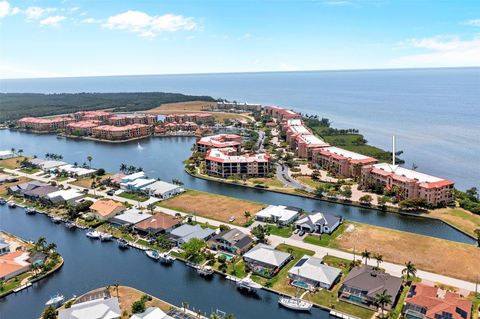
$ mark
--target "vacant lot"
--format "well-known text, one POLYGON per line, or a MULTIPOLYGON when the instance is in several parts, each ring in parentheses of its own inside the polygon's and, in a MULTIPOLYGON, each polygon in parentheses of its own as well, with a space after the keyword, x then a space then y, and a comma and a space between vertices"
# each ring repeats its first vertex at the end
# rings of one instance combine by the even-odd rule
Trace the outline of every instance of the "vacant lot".
POLYGON ((178 210, 189 213, 193 213, 196 215, 221 221, 228 222, 231 216, 235 216, 235 224, 242 224, 246 222, 244 214, 245 211, 249 211, 252 217, 253 215, 265 206, 258 203, 246 201, 224 196, 190 190, 180 195, 162 202, 160 205, 169 208, 178 210))
POLYGON ((15 157, 8 159, 0 160, 0 167, 5 168, 11 169, 15 169, 19 167, 19 165, 16 161, 20 161, 24 158, 22 157, 15 157))
POLYGON ((403 264, 407 261, 412 261, 418 268, 453 277, 474 282, 480 275, 480 267, 477 266, 480 259, 480 249, 474 246, 415 234, 361 224, 354 223, 340 236, 336 240, 336 245, 340 248, 345 250, 352 251, 355 245, 357 253, 366 249, 374 253, 378 253, 382 255, 384 260, 399 264, 403 264))
POLYGON ((476 215, 461 208, 443 208, 429 211, 428 216, 436 217, 454 225, 455 226, 472 235, 474 235, 474 231, 477 229, 480 229, 480 215, 476 215))
MULTIPOLYGON (((70 183, 71 184, 81 187, 86 188, 91 188, 93 180, 94 181, 96 181, 96 176, 88 176, 90 177, 81 178, 75 181, 70 183)), ((112 174, 106 174, 102 176, 101 177, 100 181, 103 181, 111 177, 112 174)))

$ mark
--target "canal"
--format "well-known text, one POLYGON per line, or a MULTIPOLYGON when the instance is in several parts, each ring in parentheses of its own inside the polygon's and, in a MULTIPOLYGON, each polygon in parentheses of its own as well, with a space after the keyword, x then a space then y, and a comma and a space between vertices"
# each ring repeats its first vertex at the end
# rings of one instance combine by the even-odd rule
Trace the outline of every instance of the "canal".
POLYGON ((102 167, 108 171, 117 172, 121 163, 142 167, 149 177, 170 181, 175 178, 181 180, 189 188, 244 199, 269 204, 288 205, 302 208, 307 211, 318 210, 342 216, 347 219, 368 224, 471 244, 476 243, 473 239, 451 227, 441 221, 382 212, 376 210, 333 203, 284 194, 207 181, 190 176, 184 171, 182 162, 189 157, 195 138, 191 137, 170 137, 145 139, 138 142, 120 143, 106 143, 60 138, 50 134, 34 134, 5 130, 0 130, 0 149, 8 149, 12 147, 23 150, 25 154, 43 157, 47 152, 61 154, 65 161, 83 163, 89 155, 93 157, 92 165, 98 168, 102 167))
POLYGON ((244 295, 236 289, 234 284, 217 274, 210 280, 205 279, 179 261, 170 266, 165 266, 148 258, 144 252, 131 248, 127 250, 120 250, 115 242, 106 243, 86 238, 84 230, 69 230, 61 224, 54 224, 46 215, 26 215, 23 209, 19 207, 12 209, 5 205, 0 207, 0 225, 2 229, 28 240, 35 240, 41 236, 46 237, 47 241, 56 243, 58 252, 64 257, 65 263, 60 270, 26 290, 16 294, 12 294, 0 300, 0 319, 29 319, 38 318, 47 300, 58 292, 69 298, 74 294, 80 294, 98 287, 117 284, 131 286, 146 292, 175 305, 179 305, 183 302, 188 302, 191 307, 208 313, 216 309, 235 314, 236 318, 250 319, 259 318, 289 319, 294 318, 329 318, 328 312, 313 308, 311 313, 296 313, 278 306, 276 294, 260 290, 258 297, 244 295))

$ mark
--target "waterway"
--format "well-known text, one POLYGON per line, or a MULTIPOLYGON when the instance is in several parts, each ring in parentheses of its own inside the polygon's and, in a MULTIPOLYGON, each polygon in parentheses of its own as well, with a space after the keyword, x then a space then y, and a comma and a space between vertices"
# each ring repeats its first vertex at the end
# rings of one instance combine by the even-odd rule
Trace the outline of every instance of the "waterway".
POLYGON ((0 319, 29 319, 38 318, 47 300, 58 292, 69 298, 74 294, 78 295, 98 287, 117 284, 131 286, 178 306, 185 301, 193 308, 209 313, 216 309, 235 314, 236 318, 251 319, 260 318, 264 319, 273 318, 279 319, 304 318, 329 318, 328 312, 314 308, 310 314, 302 314, 293 312, 278 306, 276 294, 265 291, 259 292, 258 298, 245 295, 235 289, 235 284, 216 274, 211 280, 205 279, 179 261, 168 267, 149 259, 144 252, 131 248, 127 250, 120 250, 115 242, 105 243, 87 238, 82 230, 70 230, 60 224, 54 224, 46 215, 26 215, 22 208, 11 209, 5 205, 0 207, 0 225, 2 229, 28 240, 35 240, 41 236, 46 237, 47 241, 56 243, 58 252, 64 257, 65 263, 61 269, 28 289, 16 294, 12 294, 0 300, 0 319))
MULTIPOLYGON (((63 155, 65 161, 83 163, 89 155, 93 157, 92 163, 93 167, 104 168, 108 171, 117 172, 121 163, 142 167, 149 177, 170 181, 175 178, 183 181, 186 187, 194 189, 268 204, 285 205, 300 207, 307 211, 318 210, 335 214, 350 220, 440 238, 467 243, 474 244, 474 240, 440 221, 381 212, 371 209, 349 206, 284 194, 212 182, 192 177, 184 171, 182 161, 188 158, 196 138, 179 137, 150 138, 139 141, 118 144, 59 138, 54 135, 46 134, 34 134, 5 130, 0 130, 0 149, 23 149, 25 154, 43 157, 47 152, 63 155)), ((4 227, 0 218, 0 228, 4 227)))

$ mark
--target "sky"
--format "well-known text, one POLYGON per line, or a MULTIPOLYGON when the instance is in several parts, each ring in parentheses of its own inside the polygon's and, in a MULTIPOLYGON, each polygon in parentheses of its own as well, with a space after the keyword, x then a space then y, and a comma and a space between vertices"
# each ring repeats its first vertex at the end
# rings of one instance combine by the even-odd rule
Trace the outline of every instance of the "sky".
POLYGON ((399 68, 480 66, 480 0, 262 0, 150 0, 146 1, 102 0, 50 0, 0 0, 0 78, 68 77, 75 76, 204 73, 399 68))

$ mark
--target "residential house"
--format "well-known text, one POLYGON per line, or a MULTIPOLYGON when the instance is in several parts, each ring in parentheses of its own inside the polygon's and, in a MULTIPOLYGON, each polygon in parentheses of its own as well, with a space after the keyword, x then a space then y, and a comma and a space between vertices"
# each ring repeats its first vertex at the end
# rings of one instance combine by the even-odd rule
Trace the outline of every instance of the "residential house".
POLYGON ((3 160, 15 157, 16 155, 10 150, 0 150, 0 160, 3 160))
POLYGON ((134 314, 129 318, 132 319, 174 319, 174 318, 168 315, 159 308, 157 307, 150 307, 145 310, 145 311, 141 313, 134 314))
POLYGON ((48 185, 39 181, 32 181, 24 183, 20 184, 9 187, 8 192, 16 195, 23 196, 26 191, 30 191, 42 186, 48 185))
POLYGON ((127 190, 129 191, 136 192, 141 190, 145 187, 156 182, 156 179, 155 179, 138 178, 130 182, 120 184, 121 189, 127 190))
POLYGON ((372 267, 368 266, 360 266, 352 269, 345 279, 339 291, 339 298, 349 302, 367 307, 376 308, 375 303, 376 296, 384 292, 390 296, 391 296, 392 304, 386 305, 385 309, 389 310, 394 307, 402 286, 402 279, 398 277, 395 277, 387 273, 376 270, 372 267))
POLYGON ((57 172, 63 172, 67 173, 72 176, 79 177, 86 177, 94 175, 97 171, 96 169, 87 168, 76 166, 69 164, 65 165, 63 165, 56 168, 57 172))
POLYGON ((96 218, 102 220, 107 220, 122 212, 126 209, 122 204, 114 201, 112 200, 102 199, 93 203, 90 207, 90 209, 96 218))
POLYGON ((341 270, 324 264, 322 259, 306 255, 304 255, 288 272, 288 276, 292 285, 301 288, 311 290, 319 288, 330 289, 338 280, 341 276, 341 270))
POLYGON ((156 235, 160 233, 169 233, 176 227, 181 224, 181 221, 170 215, 162 213, 155 213, 154 215, 134 225, 134 229, 141 234, 151 234, 156 235))
POLYGON ((272 246, 264 244, 258 244, 244 254, 243 258, 248 268, 255 273, 259 274, 265 277, 272 277, 284 266, 294 257, 291 254, 277 250, 272 246))
POLYGON ((84 196, 85 195, 78 190, 73 188, 66 190, 60 190, 52 193, 46 194, 52 204, 60 204, 67 203, 75 205, 76 201, 84 196))
POLYGON ((1 237, 0 238, 0 256, 6 254, 10 252, 10 244, 1 237))
POLYGON ((236 228, 233 228, 228 230, 223 231, 213 237, 208 241, 208 245, 211 249, 215 250, 219 250, 234 254, 240 255, 246 252, 253 244, 253 239, 248 235, 236 228))
POLYGON ((276 223, 283 225, 288 225, 295 221, 299 216, 301 212, 300 208, 278 205, 269 205, 269 206, 259 211, 256 215, 256 220, 265 222, 276 223))
POLYGON ((131 226, 150 218, 152 215, 148 213, 146 213, 134 208, 124 211, 124 212, 109 219, 109 222, 120 226, 131 226))
POLYGON ((45 186, 36 187, 36 188, 29 190, 24 191, 23 196, 28 199, 34 201, 40 201, 45 203, 50 202, 50 198, 48 196, 49 194, 60 191, 58 187, 49 185, 45 185, 45 186))
POLYGON ((173 184, 162 181, 156 181, 142 188, 142 191, 146 193, 150 196, 154 196, 161 199, 167 199, 181 193, 185 191, 183 187, 173 184))
POLYGON ((469 300, 460 296, 460 294, 453 292, 444 290, 440 288, 419 283, 415 283, 410 287, 403 310, 404 315, 408 319, 468 319, 472 318, 472 302, 469 300))
POLYGON ((295 227, 298 229, 313 233, 323 234, 324 233, 330 234, 339 226, 342 221, 342 217, 336 216, 331 214, 319 212, 315 212, 312 214, 308 214, 304 217, 295 222, 295 227))
POLYGON ((208 228, 203 228, 199 225, 185 224, 170 231, 169 237, 179 246, 187 242, 192 238, 201 239, 207 241, 215 235, 215 230, 208 228))
POLYGON ((215 148, 227 148, 225 147, 235 148, 237 152, 241 152, 241 146, 242 140, 241 136, 232 134, 220 134, 216 135, 203 137, 197 140, 196 144, 196 148, 198 152, 205 153, 209 150, 215 148))
POLYGON ((118 298, 114 297, 104 299, 96 299, 79 303, 73 304, 70 308, 62 309, 58 312, 58 319, 118 319, 122 317, 122 314, 119 303, 118 298))
POLYGON ((16 252, 11 252, 0 256, 0 280, 5 281, 23 273, 29 270, 31 264, 27 261, 30 255, 28 252, 20 251, 14 251, 16 252))

